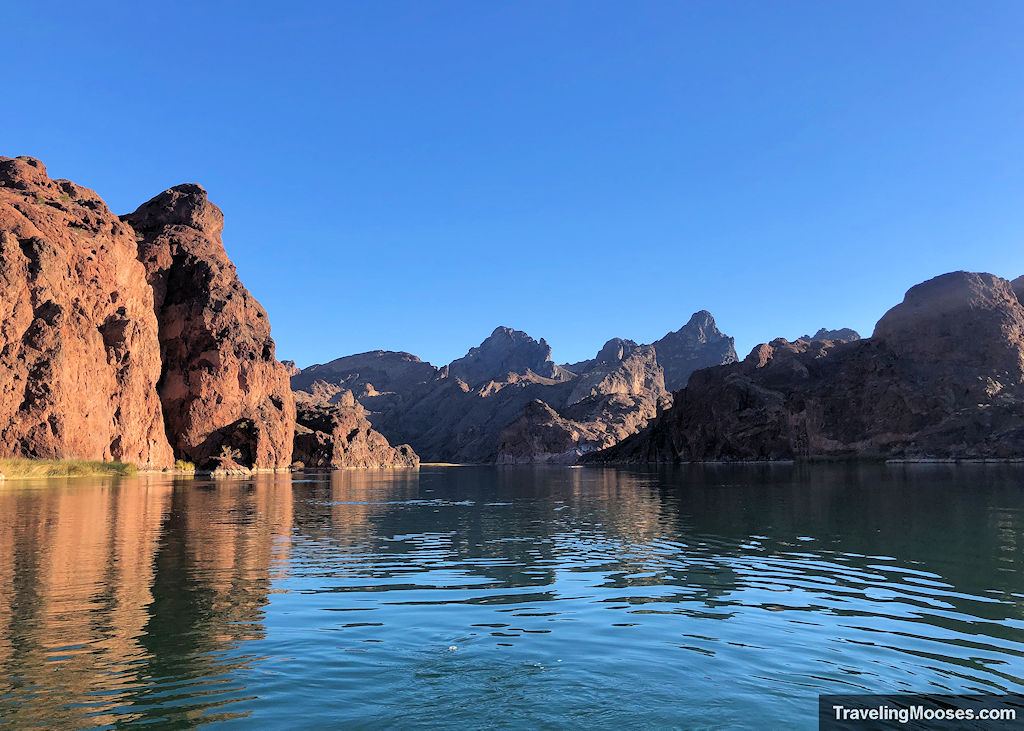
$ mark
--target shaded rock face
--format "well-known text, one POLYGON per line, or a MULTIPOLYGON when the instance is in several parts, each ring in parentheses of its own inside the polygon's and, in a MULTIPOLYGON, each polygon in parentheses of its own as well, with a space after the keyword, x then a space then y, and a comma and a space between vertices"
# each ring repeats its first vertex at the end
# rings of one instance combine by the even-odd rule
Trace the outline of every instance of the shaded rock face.
MULTIPOLYGON (((427 461, 524 463, 577 461, 579 456, 611 445, 637 431, 672 402, 655 347, 616 337, 604 344, 594 359, 566 366, 553 364, 550 346, 519 331, 500 327, 467 355, 439 369, 408 354, 379 351, 343 358, 304 370, 292 379, 298 401, 313 404, 333 404, 350 388, 367 411, 367 418, 392 442, 408 442, 427 461), (558 439, 549 436, 551 425, 557 425, 558 439)), ((703 323, 708 334, 714 325, 698 319, 698 328, 703 323)), ((720 349, 719 339, 710 338, 712 349, 720 349)), ((700 347, 696 345, 689 350, 695 359, 700 347)))
POLYGON ((6 456, 128 461, 148 468, 173 465, 172 451, 165 434, 161 405, 155 388, 161 372, 160 351, 152 291, 139 261, 133 231, 115 216, 94 192, 66 180, 50 180, 42 163, 31 158, 0 158, 0 450, 6 456))
POLYGON ((391 446, 384 436, 372 429, 363 409, 355 400, 350 391, 345 391, 336 403, 328 405, 299 404, 293 454, 295 461, 308 468, 362 468, 419 467, 419 458, 408 445, 391 446))
POLYGON ((640 433, 589 459, 596 461, 656 462, 837 457, 935 458, 1003 458, 1024 456, 1024 311, 1010 282, 988 274, 953 272, 911 288, 903 301, 880 319, 871 338, 852 342, 777 340, 757 346, 743 362, 695 372, 686 388, 675 395, 675 405, 640 433))
POLYGON ((829 340, 834 341, 851 341, 860 340, 861 336, 855 330, 848 328, 843 328, 835 330, 829 330, 821 327, 813 336, 806 334, 797 338, 798 340, 815 341, 829 340))
POLYGON ((543 338, 538 342, 525 333, 505 327, 498 327, 477 347, 471 348, 466 356, 452 362, 448 367, 448 377, 462 380, 471 387, 491 381, 500 382, 508 379, 511 374, 534 374, 541 377, 559 380, 565 377, 562 369, 551 361, 551 348, 543 338))
POLYGON ((621 347, 609 348, 607 343, 587 370, 570 382, 571 388, 563 401, 552 399, 541 409, 534 403, 527 404, 520 417, 500 433, 496 462, 501 463, 576 462, 582 455, 608 447, 637 432, 671 402, 671 395, 665 390, 663 374, 652 346, 621 347), (551 412, 559 417, 553 420, 551 412))
POLYGON ((1011 281, 1011 286, 1016 296, 1020 302, 1024 303, 1024 276, 1020 276, 1011 281))
POLYGON ((165 191, 122 219, 137 233, 138 257, 152 290, 158 324, 162 370, 158 388, 167 429, 175 455, 203 467, 210 466, 224 444, 240 451, 240 463, 260 469, 290 466, 296 413, 286 367, 277 362, 267 314, 241 283, 222 245, 223 215, 198 185, 184 184, 165 191))
POLYGON ((665 385, 670 392, 685 387, 690 376, 694 371, 707 367, 735 362, 737 358, 734 346, 734 339, 725 335, 719 330, 711 313, 703 309, 693 314, 690 320, 679 330, 668 334, 653 344, 660 364, 664 371, 665 385))
POLYGON ((296 375, 298 375, 301 371, 293 360, 282 360, 281 363, 284 367, 286 372, 289 377, 296 375))
POLYGON ((320 402, 336 402, 345 391, 352 391, 364 406, 374 412, 404 407, 403 395, 419 390, 436 376, 439 369, 409 353, 378 350, 360 354, 339 358, 328 363, 313 365, 292 375, 291 386, 298 398, 320 402), (366 397, 376 399, 372 404, 365 402, 366 397))

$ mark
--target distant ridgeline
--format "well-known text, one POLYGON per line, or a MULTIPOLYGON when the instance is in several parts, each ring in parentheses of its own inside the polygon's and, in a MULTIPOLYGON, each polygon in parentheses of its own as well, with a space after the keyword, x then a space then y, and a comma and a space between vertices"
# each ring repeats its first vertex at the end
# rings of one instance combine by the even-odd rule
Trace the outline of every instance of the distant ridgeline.
POLYGON ((381 351, 352 355, 301 370, 291 381, 302 411, 303 404, 331 404, 347 398, 350 391, 367 410, 371 423, 389 439, 408 443, 425 459, 433 461, 520 463, 574 463, 584 454, 611 446, 641 429, 672 402, 671 391, 683 387, 694 370, 736 361, 733 339, 720 333, 710 313, 700 310, 682 328, 647 346, 617 338, 608 341, 591 360, 560 365, 551 361, 551 349, 543 338, 538 342, 525 333, 501 326, 465 356, 439 369, 409 353, 381 351))
MULTIPOLYGON (((267 314, 240 282, 220 240, 224 217, 199 185, 183 184, 163 192, 127 216, 116 217, 94 192, 66 180, 52 180, 38 159, 0 157, 0 380, 0 457, 119 461, 147 468, 170 468, 180 459, 202 468, 279 469, 291 466, 297 414, 286 367, 277 361, 267 314)), ((366 439, 366 419, 353 409, 340 420, 360 433, 360 460, 387 464, 390 448, 380 435, 366 439)), ((342 440, 317 454, 330 463, 345 463, 347 442, 329 429, 320 441, 342 440)), ((417 461, 408 449, 398 456, 402 465, 417 461)))
POLYGON ((587 458, 594 462, 673 462, 686 461, 868 458, 925 459, 991 459, 1024 458, 1024 306, 1024 276, 1011 282, 992 275, 959 271, 943 275, 910 288, 903 300, 880 319, 871 338, 847 341, 779 339, 757 346, 742 362, 696 372, 674 399, 674 406, 641 431, 608 450, 587 458))
POLYGON ((760 345, 738 363, 732 339, 719 331, 710 313, 697 311, 683 327, 646 346, 618 338, 608 341, 591 360, 556 365, 546 342, 502 326, 464 356, 439 369, 408 353, 373 351, 302 369, 277 361, 267 313, 242 285, 221 241, 223 215, 197 184, 171 187, 126 216, 116 217, 95 193, 66 180, 51 180, 38 159, 0 158, 0 458, 80 459, 124 462, 147 468, 169 468, 179 459, 203 468, 261 469, 417 466, 420 454, 432 461, 519 463, 650 462, 840 458, 1024 458, 1024 277, 1011 282, 988 274, 953 272, 916 286, 878 322, 870 339, 844 328, 760 345))
POLYGON ((1024 306, 1024 276, 1012 282, 987 274, 953 272, 913 287, 879 322, 871 338, 863 339, 853 329, 822 330, 791 342, 781 338, 758 346, 741 362, 736 362, 732 339, 719 332, 709 312, 697 312, 685 326, 648 346, 613 338, 592 360, 556 366, 545 341, 502 327, 464 357, 439 369, 408 353, 374 351, 312 366, 291 377, 299 401, 328 404, 351 390, 384 436, 406 442, 429 460, 503 463, 578 462, 596 463, 820 459, 1024 459, 1024 306))

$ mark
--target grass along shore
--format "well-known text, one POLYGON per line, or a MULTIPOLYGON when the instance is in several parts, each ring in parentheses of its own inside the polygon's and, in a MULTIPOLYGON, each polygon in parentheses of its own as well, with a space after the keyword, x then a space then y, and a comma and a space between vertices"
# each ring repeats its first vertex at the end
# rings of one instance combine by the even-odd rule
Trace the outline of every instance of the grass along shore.
POLYGON ((137 474, 138 469, 135 465, 127 463, 72 459, 56 460, 17 458, 0 459, 0 471, 6 479, 20 479, 92 476, 131 476, 137 474))

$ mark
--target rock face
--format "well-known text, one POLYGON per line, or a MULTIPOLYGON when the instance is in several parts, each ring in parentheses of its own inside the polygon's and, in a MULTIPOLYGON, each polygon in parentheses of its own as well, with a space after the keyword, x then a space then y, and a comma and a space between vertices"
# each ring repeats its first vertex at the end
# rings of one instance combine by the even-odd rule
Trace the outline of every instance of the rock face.
MULTIPOLYGON (((590 360, 560 367, 551 361, 551 346, 520 331, 501 326, 465 356, 439 369, 409 354, 380 351, 351 356, 308 368, 291 379, 298 401, 314 404, 334 404, 348 388, 367 410, 368 420, 392 442, 408 442, 427 461, 524 463, 539 462, 574 462, 583 454, 607 447, 636 432, 671 402, 660 360, 663 354, 654 347, 614 337, 590 360)), ((696 313, 687 326, 663 339, 664 352, 682 378, 701 363, 718 363, 735 358, 731 340, 718 331, 709 313, 696 313)))
POLYGON ((777 340, 757 346, 743 362, 695 372, 686 389, 677 393, 674 405, 640 433, 591 458, 595 461, 653 462, 850 457, 921 458, 1024 458, 1024 311, 1010 282, 988 274, 953 272, 913 287, 901 303, 882 316, 871 338, 851 342, 777 340))
POLYGON ((826 340, 839 341, 853 341, 860 340, 861 336, 855 330, 848 328, 843 328, 835 330, 829 330, 821 327, 813 336, 807 335, 800 336, 797 340, 816 341, 826 340))
POLYGON ((94 192, 66 180, 51 180, 40 161, 24 157, 0 159, 0 445, 3 455, 48 458, 70 457, 131 462, 144 467, 168 467, 175 461, 164 429, 162 411, 156 388, 161 371, 160 350, 152 291, 138 257, 133 230, 120 221, 94 192))
POLYGON ((471 348, 466 356, 452 362, 448 367, 448 376, 462 381, 472 387, 491 381, 500 383, 513 374, 532 375, 563 381, 567 376, 561 367, 554 364, 551 359, 551 348, 543 338, 538 342, 525 333, 505 327, 498 327, 477 347, 471 348))
POLYGON ((663 369, 666 388, 671 392, 685 387, 690 376, 694 371, 707 367, 735 362, 737 358, 734 346, 734 339, 720 332, 711 313, 704 309, 693 314, 690 320, 679 330, 668 334, 652 344, 656 351, 659 363, 663 369))
POLYGON ((571 382, 572 387, 564 401, 550 399, 559 409, 541 401, 534 401, 526 405, 520 418, 500 432, 497 463, 576 462, 581 456, 613 445, 639 430, 671 403, 672 396, 665 390, 663 374, 652 346, 619 346, 629 341, 609 341, 581 375, 571 382))
POLYGON ((159 389, 168 434, 176 455, 201 467, 211 466, 224 445, 239 451, 241 464, 259 469, 284 468, 290 465, 296 411, 286 368, 278 362, 266 312, 240 282, 222 244, 223 215, 198 185, 184 184, 165 191, 122 219, 137 233, 138 257, 152 290, 159 331, 161 373, 159 389))
POLYGON ((378 350, 340 358, 325 364, 313 365, 292 376, 291 385, 297 400, 318 403, 336 403, 345 391, 352 391, 363 406, 380 419, 387 420, 398 417, 409 405, 408 398, 423 391, 426 384, 436 377, 438 369, 409 353, 378 350))
POLYGON ((281 363, 284 367, 286 372, 289 377, 296 375, 298 375, 301 371, 293 360, 282 360, 281 363))
POLYGON ((345 391, 335 404, 327 405, 300 404, 298 408, 293 457, 306 468, 362 468, 419 467, 419 458, 407 444, 392 448, 385 437, 372 429, 363 409, 355 400, 350 391, 345 391))

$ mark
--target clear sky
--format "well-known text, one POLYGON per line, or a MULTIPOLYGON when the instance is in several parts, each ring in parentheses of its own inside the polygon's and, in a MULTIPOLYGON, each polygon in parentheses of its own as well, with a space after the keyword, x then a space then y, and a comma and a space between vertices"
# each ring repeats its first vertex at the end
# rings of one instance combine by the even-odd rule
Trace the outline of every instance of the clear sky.
POLYGON ((709 309, 743 354, 760 341, 849 325, 868 335, 875 321, 915 283, 953 269, 982 270, 1013 278, 1024 269, 1024 2, 909 1, 709 2, 375 0, 354 2, 5 3, 0 154, 39 156, 54 175, 95 189, 121 214, 177 182, 200 182, 226 214, 225 244, 245 283, 269 311, 279 355, 305 365, 375 348, 407 350, 438 364, 462 355, 500 323, 548 339, 559 362, 591 357, 610 336, 649 342, 684 324, 694 310, 709 309))

